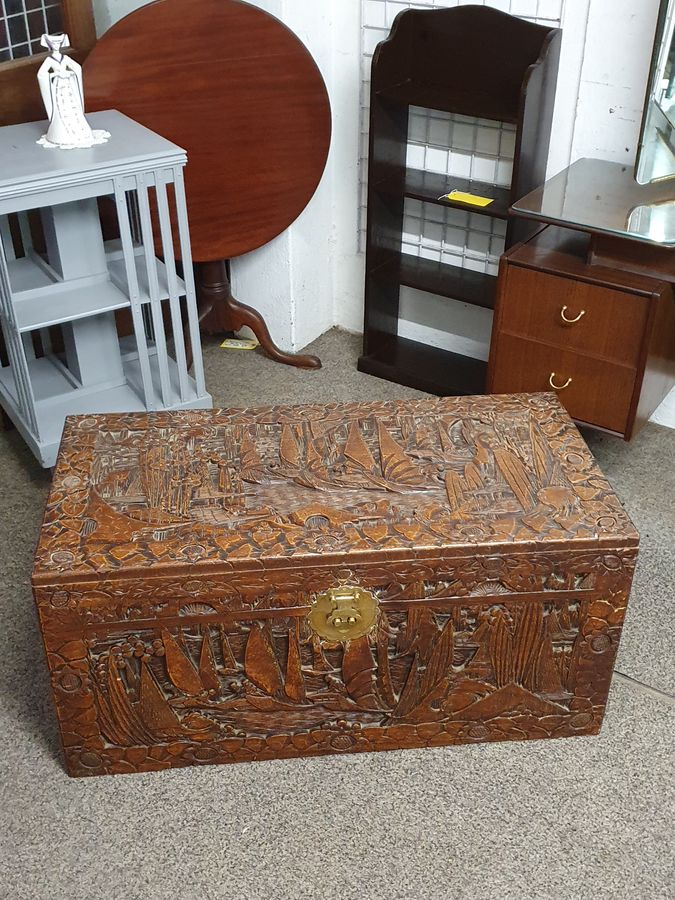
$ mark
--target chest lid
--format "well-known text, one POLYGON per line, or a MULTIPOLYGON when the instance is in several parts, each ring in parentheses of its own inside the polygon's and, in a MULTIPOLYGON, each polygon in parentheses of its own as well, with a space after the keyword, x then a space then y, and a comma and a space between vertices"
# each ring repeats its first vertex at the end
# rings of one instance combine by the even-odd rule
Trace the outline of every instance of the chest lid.
POLYGON ((364 562, 482 552, 505 545, 548 548, 638 545, 638 535, 574 425, 553 394, 522 394, 372 403, 71 417, 67 421, 36 555, 34 584, 87 580, 98 577, 153 576, 205 568, 210 571, 261 570, 320 560, 322 564, 358 559, 364 562))

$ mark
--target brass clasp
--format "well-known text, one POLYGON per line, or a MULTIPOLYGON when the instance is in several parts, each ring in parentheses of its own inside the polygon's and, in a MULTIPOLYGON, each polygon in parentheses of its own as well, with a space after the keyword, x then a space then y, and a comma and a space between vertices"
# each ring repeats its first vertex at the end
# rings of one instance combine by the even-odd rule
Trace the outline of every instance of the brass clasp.
POLYGON ((317 634, 329 640, 345 641, 357 638, 369 632, 375 623, 377 615, 377 600, 372 593, 357 586, 341 585, 318 595, 312 602, 312 608, 308 617, 310 625, 317 634))

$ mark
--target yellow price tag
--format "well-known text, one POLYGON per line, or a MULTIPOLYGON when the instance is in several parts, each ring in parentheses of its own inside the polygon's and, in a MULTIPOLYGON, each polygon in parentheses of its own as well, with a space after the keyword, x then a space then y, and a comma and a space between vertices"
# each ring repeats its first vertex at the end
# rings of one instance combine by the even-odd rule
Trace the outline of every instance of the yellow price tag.
POLYGON ((445 194, 437 199, 445 199, 479 207, 485 207, 494 202, 494 198, 488 198, 473 194, 456 190, 455 190, 447 194, 445 194))

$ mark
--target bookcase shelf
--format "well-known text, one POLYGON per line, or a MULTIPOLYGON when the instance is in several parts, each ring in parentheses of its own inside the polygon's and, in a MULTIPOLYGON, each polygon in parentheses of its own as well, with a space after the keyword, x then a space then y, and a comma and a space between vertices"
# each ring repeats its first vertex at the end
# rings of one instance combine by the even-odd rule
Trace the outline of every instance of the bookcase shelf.
MULTIPOLYGON (((51 355, 29 361, 28 366, 33 392, 36 412, 39 417, 41 440, 48 445, 58 445, 66 416, 92 414, 111 404, 118 410, 128 412, 146 412, 138 353, 131 349, 122 354, 122 377, 115 383, 108 382, 86 387, 81 385, 69 377, 69 372, 59 357, 51 355)), ((168 359, 170 389, 169 402, 174 406, 200 406, 202 398, 193 377, 188 377, 187 399, 181 399, 179 387, 179 375, 176 363, 168 359)), ((12 408, 17 403, 17 388, 11 367, 1 367, 0 372, 0 401, 12 408)), ((151 370, 157 392, 161 389, 156 365, 152 365, 151 370)), ((151 361, 156 360, 157 347, 148 346, 148 354, 151 361)), ((24 431, 23 422, 19 419, 16 423, 19 430, 24 431)))
POLYGON ((408 9, 398 15, 388 38, 379 45, 374 54, 371 77, 364 341, 359 370, 438 394, 482 393, 485 389, 486 366, 485 362, 398 336, 400 287, 412 288, 491 310, 495 307, 497 276, 402 252, 405 203, 407 199, 506 222, 505 248, 532 234, 533 225, 508 216, 512 203, 544 181, 549 146, 561 36, 561 30, 533 24, 488 7, 470 5, 443 9, 408 9), (506 186, 409 167, 407 160, 410 106, 479 119, 486 119, 515 126, 515 152, 511 184, 506 186), (440 198, 453 190, 493 199, 484 207, 440 198))
POLYGON ((477 394, 482 393, 487 371, 487 363, 481 360, 427 345, 401 337, 384 336, 379 350, 360 358, 359 369, 364 372, 433 394, 477 394))
POLYGON ((397 196, 401 193, 407 198, 414 199, 443 207, 458 209, 474 214, 487 216, 493 218, 507 220, 509 216, 508 210, 511 203, 511 193, 510 189, 483 182, 440 173, 410 168, 405 168, 403 184, 397 176, 391 176, 374 185, 374 190, 387 195, 397 196), (454 190, 492 199, 492 203, 483 207, 448 199, 444 196, 454 190))
MULTIPOLYGON (((103 313, 130 307, 129 290, 123 253, 116 240, 106 247, 107 272, 99 275, 64 280, 59 278, 56 272, 50 271, 50 266, 33 251, 26 256, 8 262, 9 281, 12 286, 16 324, 19 332, 24 333, 103 313)), ((134 248, 134 258, 138 288, 138 303, 149 303, 151 298, 143 247, 134 248)), ((155 259, 158 284, 158 300, 167 300, 170 296, 166 266, 163 261, 155 259)), ((176 275, 178 295, 185 295, 185 283, 176 275)))
POLYGON ((497 277, 492 275, 449 264, 401 253, 398 258, 377 268, 370 276, 388 284, 397 284, 489 309, 494 309, 494 305, 497 277))

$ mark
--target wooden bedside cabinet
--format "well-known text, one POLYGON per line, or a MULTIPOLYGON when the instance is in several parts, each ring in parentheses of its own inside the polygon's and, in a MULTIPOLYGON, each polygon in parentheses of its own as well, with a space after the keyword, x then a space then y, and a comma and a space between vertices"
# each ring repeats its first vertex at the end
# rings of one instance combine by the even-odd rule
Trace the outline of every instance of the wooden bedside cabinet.
POLYGON ((589 235, 550 226, 542 228, 532 239, 511 249, 501 260, 488 373, 488 392, 506 393, 555 390, 572 417, 577 421, 613 432, 629 440, 648 419, 675 384, 675 302, 670 284, 647 276, 587 263, 589 235))

